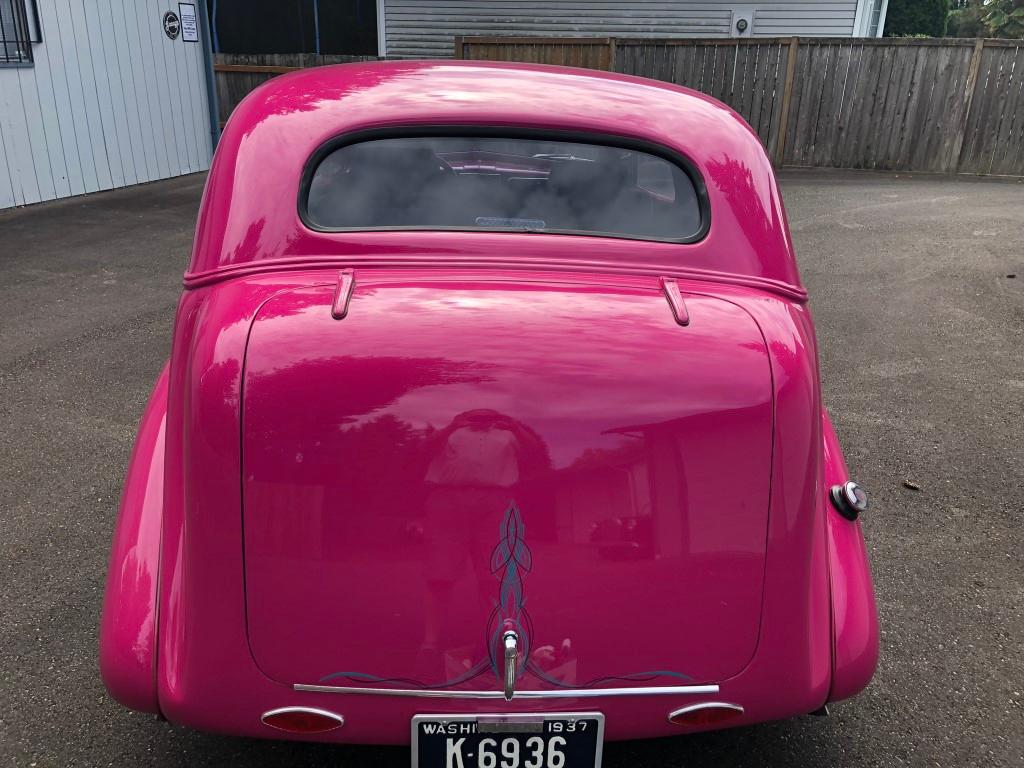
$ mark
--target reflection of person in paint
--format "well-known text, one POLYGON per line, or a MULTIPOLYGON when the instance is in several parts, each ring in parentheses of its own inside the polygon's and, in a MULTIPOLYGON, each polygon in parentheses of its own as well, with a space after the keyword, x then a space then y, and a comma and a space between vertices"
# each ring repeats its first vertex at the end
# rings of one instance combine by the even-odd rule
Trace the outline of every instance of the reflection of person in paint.
POLYGON ((430 437, 426 444, 428 464, 424 480, 427 490, 424 525, 424 540, 428 548, 425 566, 426 595, 424 636, 417 672, 425 681, 436 682, 446 678, 441 651, 442 634, 456 583, 468 567, 475 577, 478 597, 489 611, 496 585, 490 572, 489 559, 498 537, 503 514, 516 495, 517 489, 527 476, 546 464, 547 453, 539 436, 523 424, 494 410, 478 409, 458 414, 448 426, 430 437))

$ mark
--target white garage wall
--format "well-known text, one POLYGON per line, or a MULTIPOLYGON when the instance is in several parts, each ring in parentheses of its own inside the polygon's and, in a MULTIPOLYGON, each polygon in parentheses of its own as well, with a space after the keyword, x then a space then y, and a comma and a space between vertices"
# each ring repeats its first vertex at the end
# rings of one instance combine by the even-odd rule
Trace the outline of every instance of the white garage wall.
POLYGON ((177 2, 162 0, 37 0, 43 41, 32 45, 34 65, 22 67, 0 67, 0 209, 207 170, 212 150, 202 44, 167 39, 160 23, 164 10, 178 10, 177 2))

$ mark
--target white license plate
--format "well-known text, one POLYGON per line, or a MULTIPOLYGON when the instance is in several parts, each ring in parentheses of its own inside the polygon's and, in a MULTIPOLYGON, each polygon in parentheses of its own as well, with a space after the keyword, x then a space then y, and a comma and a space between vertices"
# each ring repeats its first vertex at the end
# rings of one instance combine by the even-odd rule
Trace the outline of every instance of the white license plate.
POLYGON ((412 768, 600 768, 604 733, 604 715, 600 713, 559 713, 555 714, 417 715, 412 719, 412 768))

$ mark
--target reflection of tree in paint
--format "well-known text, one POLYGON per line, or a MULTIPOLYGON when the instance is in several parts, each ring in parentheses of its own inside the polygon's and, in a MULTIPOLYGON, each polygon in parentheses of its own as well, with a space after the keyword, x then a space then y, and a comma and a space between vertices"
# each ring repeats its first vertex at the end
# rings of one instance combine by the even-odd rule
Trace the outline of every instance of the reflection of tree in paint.
POLYGON ((499 580, 498 592, 488 624, 486 639, 489 651, 487 656, 470 665, 459 675, 441 682, 427 682, 420 680, 381 677, 359 672, 337 672, 321 678, 320 683, 345 682, 397 684, 423 689, 443 689, 456 687, 479 677, 490 669, 500 683, 503 674, 498 653, 501 634, 507 630, 514 630, 519 637, 521 672, 526 672, 543 681, 563 689, 583 689, 616 682, 650 682, 663 678, 673 678, 678 681, 689 681, 690 677, 682 673, 666 670, 657 670, 599 677, 578 685, 553 677, 547 670, 568 660, 572 653, 572 642, 566 638, 557 650, 551 645, 539 646, 531 657, 531 646, 534 629, 526 608, 525 576, 533 569, 532 553, 526 541, 526 529, 518 506, 514 500, 509 503, 501 522, 498 542, 491 553, 490 570, 499 580))
POLYGON ((710 171, 709 177, 715 179, 735 215, 735 220, 751 246, 752 252, 757 254, 766 270, 770 268, 769 259, 776 258, 775 254, 767 252, 759 244, 776 240, 777 223, 773 221, 762 203, 761 188, 755 185, 752 170, 748 165, 732 158, 720 160, 710 160, 708 164, 710 171))

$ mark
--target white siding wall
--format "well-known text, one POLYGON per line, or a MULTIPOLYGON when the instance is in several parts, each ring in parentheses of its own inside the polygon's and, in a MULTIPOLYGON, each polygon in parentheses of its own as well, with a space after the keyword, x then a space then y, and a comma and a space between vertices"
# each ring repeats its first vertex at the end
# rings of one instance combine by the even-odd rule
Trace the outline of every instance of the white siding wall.
POLYGON ((751 2, 612 0, 453 0, 377 0, 382 4, 388 56, 400 57, 447 57, 452 55, 454 35, 593 36, 643 37, 708 37, 729 36, 733 10, 755 10, 753 34, 763 36, 852 36, 858 0, 802 0, 751 2))
POLYGON ((165 9, 177 10, 177 3, 163 0, 38 0, 43 43, 33 44, 34 66, 0 69, 0 209, 207 170, 212 153, 202 44, 169 39, 162 32, 161 19, 165 9))
POLYGON ((791 0, 787 2, 764 3, 754 6, 756 13, 754 19, 753 30, 755 36, 818 36, 837 37, 854 35, 854 25, 857 9, 857 2, 848 0, 819 0, 813 1, 791 0))

